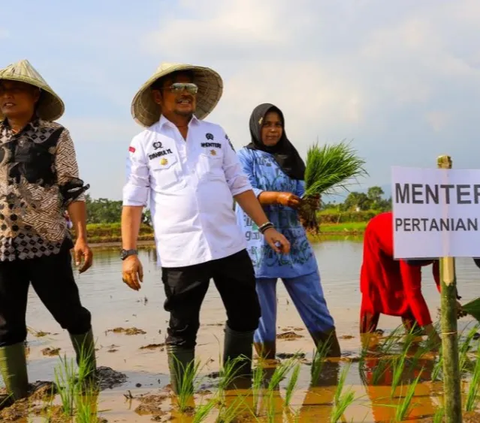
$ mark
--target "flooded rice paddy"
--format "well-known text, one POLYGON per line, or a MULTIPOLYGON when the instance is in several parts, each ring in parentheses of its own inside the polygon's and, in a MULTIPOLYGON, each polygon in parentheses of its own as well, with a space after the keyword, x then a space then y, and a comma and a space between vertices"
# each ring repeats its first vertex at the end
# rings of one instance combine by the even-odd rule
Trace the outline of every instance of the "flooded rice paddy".
MULTIPOLYGON (((341 360, 331 361, 315 360, 312 342, 282 285, 278 283, 278 359, 276 363, 265 363, 256 370, 253 390, 234 391, 222 390, 222 378, 218 376, 223 340, 223 326, 226 316, 220 297, 212 284, 203 305, 197 350, 200 367, 194 400, 186 400, 181 413, 177 399, 171 396, 166 355, 164 347, 168 315, 163 309, 164 295, 160 269, 155 266, 155 250, 147 247, 140 252, 144 267, 144 282, 139 292, 131 291, 121 280, 121 264, 117 249, 95 249, 94 267, 77 278, 84 305, 92 312, 97 348, 98 366, 102 367, 103 380, 101 394, 91 399, 91 404, 70 421, 84 422, 96 421, 121 422, 146 422, 150 421, 205 422, 385 422, 402 421, 441 422, 443 402, 442 369, 438 354, 419 338, 405 337, 403 331, 394 333, 401 320, 382 316, 378 327, 385 331, 369 340, 360 339, 358 332, 358 315, 360 298, 358 278, 362 254, 362 243, 357 240, 337 240, 318 243, 314 246, 321 273, 323 286, 329 307, 335 319, 343 355, 341 360), (278 385, 273 381, 284 373, 278 385)), ((62 331, 31 289, 27 317, 28 330, 28 361, 30 381, 54 381, 58 374, 61 357, 74 358, 67 332, 62 331)), ((464 421, 478 421, 476 386, 480 386, 480 363, 476 359, 477 332, 470 318, 461 318, 458 326, 464 333, 461 343, 461 363, 464 371, 463 390, 463 404, 471 409, 464 421), (474 383, 470 382, 474 373, 479 379, 474 383)), ((59 395, 40 402, 30 400, 23 407, 31 407, 28 416, 21 410, 2 410, 2 421, 68 421, 61 413, 61 399, 59 395)), ((480 273, 471 260, 459 259, 456 266, 460 292, 463 303, 480 296, 480 273)), ((424 271, 424 293, 434 317, 438 317, 440 299, 429 270, 424 271)))

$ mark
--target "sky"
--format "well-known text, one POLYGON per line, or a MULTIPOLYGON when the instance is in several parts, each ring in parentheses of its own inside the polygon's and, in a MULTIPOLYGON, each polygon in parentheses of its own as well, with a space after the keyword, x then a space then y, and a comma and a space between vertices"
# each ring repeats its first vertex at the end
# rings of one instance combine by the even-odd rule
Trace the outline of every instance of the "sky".
POLYGON ((350 189, 359 190, 375 185, 389 187, 392 166, 435 167, 438 154, 451 154, 455 168, 478 168, 480 159, 479 127, 480 116, 480 3, 476 0, 341 0, 140 0, 136 2, 120 0, 85 0, 74 2, 59 0, 24 0, 4 3, 0 17, 0 67, 27 58, 66 103, 66 112, 59 122, 68 128, 75 142, 81 177, 91 185, 90 193, 93 198, 121 199, 129 142, 142 128, 131 118, 130 105, 136 92, 162 62, 177 62, 208 66, 220 73, 224 82, 223 96, 216 108, 206 119, 224 127, 236 149, 250 142, 248 123, 251 112, 260 103, 271 102, 283 110, 286 122, 286 133, 304 158, 309 147, 317 141, 321 144, 348 140, 366 162, 369 175, 350 189))

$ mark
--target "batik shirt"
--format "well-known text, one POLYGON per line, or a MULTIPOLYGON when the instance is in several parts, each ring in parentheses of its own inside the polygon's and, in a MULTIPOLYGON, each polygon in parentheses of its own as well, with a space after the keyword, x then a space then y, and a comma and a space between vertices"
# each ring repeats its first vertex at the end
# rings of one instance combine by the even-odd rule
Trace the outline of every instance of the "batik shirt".
POLYGON ((29 259, 58 253, 63 243, 71 241, 63 213, 71 201, 84 201, 83 192, 88 189, 78 177, 78 168, 73 143, 67 129, 56 123, 35 119, 21 131, 15 134, 6 120, 0 123, 0 261, 11 261, 17 259, 29 259))
MULTIPOLYGON (((299 220, 298 212, 292 208, 280 205, 271 205, 263 206, 268 218, 274 224, 276 229, 286 237, 291 245, 290 253, 286 255, 275 253, 266 242, 255 224, 237 203, 236 207, 237 221, 241 228, 248 246, 248 252, 253 263, 257 278, 291 278, 312 273, 318 269, 315 257, 303 227, 299 220)), ((250 182, 257 197, 264 191, 289 192, 301 197, 304 192, 304 182, 292 179, 282 171, 271 154, 262 151, 243 148, 238 152, 239 159, 242 164, 244 172, 248 175, 250 182)))

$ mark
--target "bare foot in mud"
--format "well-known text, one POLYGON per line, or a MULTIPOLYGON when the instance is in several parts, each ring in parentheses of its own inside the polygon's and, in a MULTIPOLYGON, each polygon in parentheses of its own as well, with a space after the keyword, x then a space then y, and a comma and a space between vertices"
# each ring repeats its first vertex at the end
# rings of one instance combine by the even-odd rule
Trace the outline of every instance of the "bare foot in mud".
POLYGON ((61 350, 61 348, 53 348, 47 347, 49 348, 46 348, 41 351, 44 356, 58 356, 61 350))
POLYGON ((304 336, 298 334, 292 331, 288 331, 290 332, 287 332, 277 335, 277 339, 288 340, 293 340, 297 339, 304 338, 304 336))
POLYGON ((126 335, 133 335, 146 334, 146 332, 141 329, 135 328, 136 327, 130 328, 123 328, 119 327, 117 328, 112 329, 105 331, 108 332, 106 333, 111 332, 119 334, 122 333, 126 335))

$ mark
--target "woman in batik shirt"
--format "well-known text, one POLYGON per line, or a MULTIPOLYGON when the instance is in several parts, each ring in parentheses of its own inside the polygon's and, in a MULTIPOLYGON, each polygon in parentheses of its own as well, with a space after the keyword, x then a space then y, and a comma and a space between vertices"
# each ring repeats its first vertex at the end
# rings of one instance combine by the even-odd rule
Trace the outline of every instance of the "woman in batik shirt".
POLYGON ((250 119, 251 143, 237 152, 239 158, 254 190, 269 219, 275 226, 291 243, 291 249, 289 255, 281 255, 274 252, 265 241, 257 228, 238 205, 236 210, 238 223, 243 229, 248 247, 248 251, 254 265, 257 281, 257 291, 261 306, 261 318, 254 339, 257 352, 269 360, 275 358, 276 350, 276 320, 277 308, 276 285, 279 278, 283 281, 284 285, 316 345, 329 342, 328 356, 340 356, 340 349, 335 330, 334 321, 328 309, 323 292, 316 259, 300 220, 298 210, 302 202, 301 197, 304 192, 304 178, 305 166, 296 149, 286 136, 284 115, 279 109, 271 104, 262 104, 255 108, 250 119))

